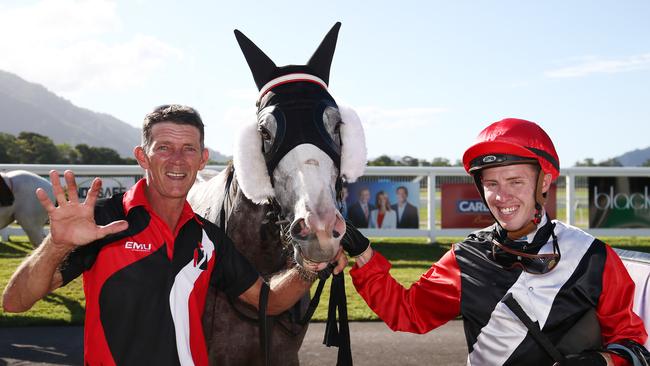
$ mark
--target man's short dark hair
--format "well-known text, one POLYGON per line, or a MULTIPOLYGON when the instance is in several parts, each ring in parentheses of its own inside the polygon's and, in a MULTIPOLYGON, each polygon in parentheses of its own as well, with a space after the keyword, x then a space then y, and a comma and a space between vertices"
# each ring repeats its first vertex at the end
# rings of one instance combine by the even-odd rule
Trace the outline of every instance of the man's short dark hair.
POLYGON ((397 186, 396 192, 400 190, 400 189, 404 190, 405 193, 407 197, 408 195, 408 189, 404 186, 399 186, 398 188, 397 186))
POLYGON ((142 135, 142 147, 146 150, 150 147, 152 140, 152 129, 155 124, 163 122, 169 122, 181 125, 188 125, 196 127, 200 133, 200 145, 202 150, 204 147, 204 125, 198 112, 191 107, 177 104, 172 104, 168 105, 162 105, 157 107, 151 112, 146 115, 143 122, 142 135))

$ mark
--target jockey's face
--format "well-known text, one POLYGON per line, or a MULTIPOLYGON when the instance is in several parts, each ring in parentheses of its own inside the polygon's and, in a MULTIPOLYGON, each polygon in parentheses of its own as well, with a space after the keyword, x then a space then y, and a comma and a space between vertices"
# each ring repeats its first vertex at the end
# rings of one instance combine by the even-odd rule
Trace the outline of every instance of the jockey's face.
MULTIPOLYGON (((537 167, 527 164, 519 164, 483 169, 482 174, 482 183, 486 201, 490 210, 503 228, 509 231, 516 231, 532 220, 535 213, 535 193, 537 178, 537 167)), ((546 175, 544 181, 542 192, 546 192, 550 185, 551 175, 546 175)))
POLYGON ((198 170, 203 169, 208 160, 208 149, 201 149, 199 129, 190 125, 184 125, 168 122, 162 122, 152 126, 152 141, 147 151, 140 147, 136 147, 135 154, 138 162, 146 171, 149 199, 180 199, 185 200, 187 194, 194 183, 198 170))

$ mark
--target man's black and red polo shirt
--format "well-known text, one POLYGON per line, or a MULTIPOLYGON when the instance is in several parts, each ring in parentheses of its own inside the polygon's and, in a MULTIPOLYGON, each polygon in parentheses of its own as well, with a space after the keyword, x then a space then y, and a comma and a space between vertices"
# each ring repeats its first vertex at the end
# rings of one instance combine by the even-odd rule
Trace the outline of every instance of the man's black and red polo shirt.
POLYGON ((86 308, 84 361, 86 365, 208 365, 207 354, 201 320, 208 286, 213 286, 233 297, 240 295, 257 281, 258 273, 246 259, 237 252, 230 240, 220 228, 195 214, 186 201, 176 230, 172 231, 152 210, 145 196, 146 181, 142 179, 126 193, 98 202, 95 212, 97 225, 104 225, 119 219, 126 219, 130 225, 127 230, 79 248, 70 254, 61 268, 65 285, 83 273, 86 308))

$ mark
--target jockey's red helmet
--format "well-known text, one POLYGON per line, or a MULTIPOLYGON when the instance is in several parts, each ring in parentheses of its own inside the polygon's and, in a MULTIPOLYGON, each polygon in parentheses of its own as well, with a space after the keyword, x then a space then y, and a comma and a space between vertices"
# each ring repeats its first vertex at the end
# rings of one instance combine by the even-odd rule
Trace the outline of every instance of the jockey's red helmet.
POLYGON ((551 174, 553 182, 559 175, 559 158, 552 141, 543 129, 536 123, 521 119, 508 118, 493 123, 484 129, 478 136, 475 144, 464 153, 463 160, 464 167, 467 172, 473 175, 485 168, 517 164, 538 164, 545 174, 551 174))

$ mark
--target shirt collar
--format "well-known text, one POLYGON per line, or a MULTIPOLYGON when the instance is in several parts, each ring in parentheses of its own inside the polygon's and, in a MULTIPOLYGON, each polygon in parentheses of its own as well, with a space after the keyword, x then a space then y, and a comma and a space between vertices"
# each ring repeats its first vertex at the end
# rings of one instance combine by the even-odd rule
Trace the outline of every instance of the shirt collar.
POLYGON ((538 248, 547 243, 554 229, 555 224, 550 219, 545 211, 544 211, 540 222, 534 231, 523 237, 516 240, 507 239, 507 231, 502 228, 499 224, 495 222, 493 230, 496 232, 497 237, 501 243, 511 245, 520 245, 524 243, 532 244, 531 248, 538 248))
MULTIPOLYGON (((146 178, 142 178, 123 195, 123 204, 125 212, 127 216, 131 209, 138 206, 142 206, 149 212, 153 212, 153 211, 145 193, 147 185, 146 184, 146 178)), ((189 203, 185 200, 181 215, 179 222, 184 222, 191 218, 195 215, 189 203)))

